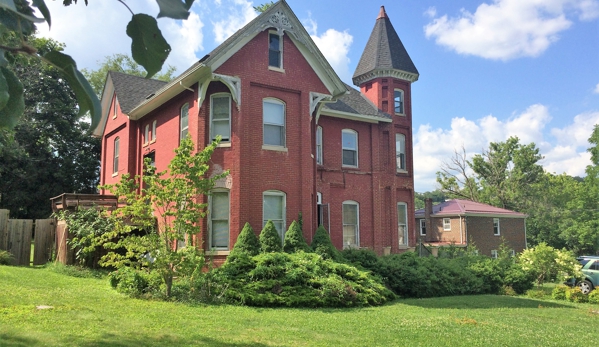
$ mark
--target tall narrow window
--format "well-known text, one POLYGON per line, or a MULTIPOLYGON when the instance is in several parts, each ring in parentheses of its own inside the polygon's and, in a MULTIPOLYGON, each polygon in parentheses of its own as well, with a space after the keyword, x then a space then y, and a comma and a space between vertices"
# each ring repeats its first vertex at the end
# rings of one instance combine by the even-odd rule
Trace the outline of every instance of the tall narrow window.
POLYGON ((155 119, 152 124, 152 136, 151 134, 152 141, 156 141, 156 134, 157 122, 155 119))
POLYGON ((229 247, 229 191, 213 191, 210 196, 210 249, 227 250, 229 247))
POLYGON ((404 100, 403 91, 395 88, 394 93, 394 110, 395 114, 404 114, 404 100))
POLYGON ((345 201, 342 205, 343 231, 343 248, 359 248, 359 204, 354 201, 345 201))
POLYGON ((144 132, 144 144, 148 144, 149 140, 150 140, 149 137, 150 136, 149 133, 149 124, 146 124, 144 132))
POLYGON ((118 137, 116 137, 114 141, 114 145, 113 162, 113 174, 117 174, 118 172, 119 156, 120 144, 120 138, 118 137))
POLYGON ((118 104, 118 100, 116 96, 117 95, 115 95, 113 103, 113 119, 116 118, 117 118, 118 104))
POLYGON ((263 226, 265 226, 269 219, 273 222, 282 240, 284 239, 286 228, 285 222, 286 216, 286 198, 285 193, 278 191, 265 191, 263 194, 263 226))
POLYGON ((184 140, 186 137, 188 133, 188 129, 189 123, 188 125, 189 116, 188 118, 189 110, 189 104, 185 103, 181 108, 180 119, 180 142, 184 140))
POLYGON ((269 33, 269 66, 278 68, 282 68, 282 46, 281 48, 282 41, 280 36, 276 33, 269 33))
POLYGON ((229 95, 221 94, 211 95, 211 139, 214 140, 218 134, 222 137, 221 142, 230 142, 230 135, 231 103, 231 99, 229 95))
POLYGON ((499 218, 493 218, 493 229, 495 237, 500 235, 500 222, 499 218))
POLYGON ((498 251, 496 250, 491 250, 491 258, 496 259, 498 258, 498 251))
POLYGON ((396 134, 396 171, 398 172, 402 172, 406 171, 406 160, 405 139, 405 135, 401 134, 396 134))
POLYGON ((318 126, 316 130, 316 160, 317 164, 322 165, 323 163, 323 157, 322 136, 322 127, 318 126))
POLYGON ((280 101, 273 99, 263 99, 263 131, 264 145, 280 146, 285 147, 285 105, 280 101))
POLYGON ((342 164, 345 166, 349 166, 358 167, 358 135, 355 131, 348 129, 343 129, 342 132, 342 164))
POLYGON ((420 234, 421 236, 425 236, 426 234, 426 220, 424 219, 420 219, 420 234))
POLYGON ((408 246, 408 236, 407 213, 407 204, 402 202, 398 202, 397 206, 398 224, 398 242, 400 246, 408 246))

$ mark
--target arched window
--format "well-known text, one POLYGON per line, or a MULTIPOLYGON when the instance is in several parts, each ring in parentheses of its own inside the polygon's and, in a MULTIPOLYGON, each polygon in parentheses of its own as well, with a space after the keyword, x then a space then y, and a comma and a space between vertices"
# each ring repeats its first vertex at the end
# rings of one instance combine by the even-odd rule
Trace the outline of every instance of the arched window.
POLYGON ((408 246, 408 234, 407 211, 407 204, 404 202, 398 202, 397 205, 398 227, 398 240, 399 246, 408 246))
POLYGON ((285 147, 285 104, 277 99, 268 98, 263 100, 263 144, 265 145, 285 147))
POLYGON ((231 132, 231 94, 221 93, 211 95, 210 114, 210 128, 211 140, 215 139, 217 135, 221 135, 221 142, 230 142, 231 132))
POLYGON ((212 191, 209 197, 209 239, 210 249, 221 250, 229 250, 229 239, 230 235, 229 230, 230 201, 229 196, 229 190, 218 189, 212 191))
POLYGON ((263 192, 263 228, 270 219, 273 222, 282 240, 284 239, 286 228, 285 222, 286 220, 286 193, 279 191, 270 190, 263 192))
POLYGON ((188 133, 189 122, 189 104, 187 103, 181 107, 180 118, 180 143, 185 139, 188 133))
POLYGON ((118 174, 118 170, 120 143, 120 139, 121 138, 117 137, 114 139, 114 143, 113 162, 113 175, 114 175, 118 174))
POLYGON ((359 248, 359 204, 354 201, 344 201, 342 207, 343 231, 343 248, 359 248))
POLYGON ((358 167, 358 134, 354 130, 348 129, 342 129, 342 165, 345 166, 358 167))
POLYGON ((322 127, 318 126, 316 130, 316 160, 317 164, 322 165, 323 163, 323 146, 322 131, 322 127))

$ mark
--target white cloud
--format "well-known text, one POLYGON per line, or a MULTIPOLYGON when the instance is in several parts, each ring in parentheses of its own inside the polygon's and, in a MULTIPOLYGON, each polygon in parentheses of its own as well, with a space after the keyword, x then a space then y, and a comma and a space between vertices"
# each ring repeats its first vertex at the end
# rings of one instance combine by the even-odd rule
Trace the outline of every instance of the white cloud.
POLYGON ((595 94, 599 94, 599 82, 595 87, 594 92, 595 94))
MULTIPOLYGON (((350 47, 353 41, 353 36, 349 34, 347 30, 342 32, 334 29, 329 29, 320 35, 311 35, 313 40, 340 78, 345 81, 351 81, 351 76, 349 68, 350 59, 349 59, 348 55, 350 47)), ((316 24, 314 24, 314 28, 316 28, 316 24)))
POLYGON ((163 34, 171 46, 172 50, 166 62, 167 65, 171 65, 178 68, 178 73, 180 73, 198 60, 197 53, 203 50, 203 33, 202 29, 204 25, 197 13, 192 12, 187 20, 179 21, 168 20, 163 27, 163 34))
POLYGON ((551 44, 559 39, 559 34, 572 25, 571 17, 577 13, 579 20, 590 20, 599 17, 599 2, 595 0, 495 0, 490 4, 484 3, 478 6, 474 14, 462 8, 460 16, 451 18, 446 15, 436 18, 436 11, 427 10, 426 14, 435 14, 433 20, 424 27, 427 38, 434 38, 437 44, 447 47, 461 54, 477 56, 490 59, 508 60, 520 57, 536 57, 545 51, 551 44))
POLYGON ((241 0, 233 0, 233 3, 228 5, 227 10, 228 16, 220 21, 213 22, 213 32, 215 36, 215 40, 217 43, 221 43, 257 16, 256 12, 253 8, 251 1, 241 0))
POLYGON ((474 121, 463 118, 453 118, 449 129, 434 128, 429 124, 420 126, 414 135, 414 158, 416 191, 424 191, 436 189, 435 177, 442 163, 449 160, 453 155, 455 150, 461 150, 462 145, 466 150, 468 159, 487 148, 490 142, 506 141, 510 136, 518 136, 521 143, 527 143, 534 142, 544 157, 540 162, 546 171, 560 174, 564 172, 573 176, 584 176, 584 170, 590 163, 590 157, 586 150, 589 146, 588 139, 595 124, 599 124, 599 112, 590 112, 577 115, 570 124, 562 128, 552 128, 550 139, 543 135, 543 130, 552 119, 547 106, 535 104, 505 120, 501 120, 491 115, 486 116, 474 121))

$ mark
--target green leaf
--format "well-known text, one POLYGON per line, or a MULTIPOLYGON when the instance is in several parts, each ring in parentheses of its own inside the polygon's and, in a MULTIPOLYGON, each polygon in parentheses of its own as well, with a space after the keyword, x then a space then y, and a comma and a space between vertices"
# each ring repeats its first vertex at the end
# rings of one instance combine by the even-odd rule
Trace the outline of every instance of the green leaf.
POLYGON ((0 74, 0 110, 2 109, 6 106, 10 96, 8 83, 5 77, 4 78, 4 74, 0 74))
POLYGON ((145 14, 136 14, 129 23, 126 30, 128 36, 132 37, 132 57, 137 63, 144 67, 147 72, 146 78, 150 78, 159 71, 160 71, 171 50, 170 46, 164 38, 158 26, 155 18, 145 14))
POLYGON ((4 49, 0 49, 0 66, 7 66, 9 62, 6 60, 5 55, 6 51, 4 49))
POLYGON ((51 18, 49 10, 46 5, 44 1, 45 0, 32 0, 32 2, 33 6, 37 7, 44 18, 48 24, 49 28, 51 27, 51 18))
POLYGON ((44 22, 44 19, 38 18, 32 15, 28 15, 20 12, 17 9, 15 5, 14 0, 0 0, 0 8, 3 8, 20 16, 23 18, 35 23, 39 23, 44 22))
POLYGON ((9 97, 5 106, 5 107, 0 110, 0 128, 6 127, 9 128, 13 128, 18 122, 24 111, 25 106, 24 104, 23 85, 12 71, 4 67, 0 67, 0 71, 4 78, 7 84, 7 90, 9 97))
POLYGON ((193 0, 185 0, 185 4, 178 0, 156 0, 159 6, 160 11, 157 18, 166 17, 177 19, 187 19, 190 13, 188 10, 193 2, 193 0))
POLYGON ((52 51, 44 55, 44 58, 62 72, 70 86, 73 90, 79 106, 79 115, 81 116, 89 111, 92 119, 90 130, 93 131, 98 126, 101 119, 101 105, 92 87, 82 74, 77 69, 75 61, 70 56, 57 51, 52 51))

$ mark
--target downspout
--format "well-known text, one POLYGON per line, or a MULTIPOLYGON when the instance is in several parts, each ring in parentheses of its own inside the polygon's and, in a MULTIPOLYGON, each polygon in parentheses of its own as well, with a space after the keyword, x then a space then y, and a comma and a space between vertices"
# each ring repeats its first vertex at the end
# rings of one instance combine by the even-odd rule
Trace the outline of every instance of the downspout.
POLYGON ((523 221, 524 223, 524 227, 525 241, 524 239, 525 243, 525 249, 529 248, 528 247, 527 238, 527 230, 526 223, 526 219, 525 217, 523 221))
POLYGON ((458 216, 460 217, 460 243, 463 244, 463 232, 462 228, 463 230, 462 221, 462 216, 458 216))

